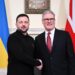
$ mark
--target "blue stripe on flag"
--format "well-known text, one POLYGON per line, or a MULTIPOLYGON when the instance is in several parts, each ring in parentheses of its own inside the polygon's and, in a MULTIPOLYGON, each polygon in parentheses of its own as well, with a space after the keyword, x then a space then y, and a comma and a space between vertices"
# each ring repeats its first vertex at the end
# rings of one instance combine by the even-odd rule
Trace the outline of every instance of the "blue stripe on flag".
POLYGON ((0 0, 0 37, 6 49, 8 36, 9 35, 8 26, 6 13, 5 5, 4 0, 0 0))

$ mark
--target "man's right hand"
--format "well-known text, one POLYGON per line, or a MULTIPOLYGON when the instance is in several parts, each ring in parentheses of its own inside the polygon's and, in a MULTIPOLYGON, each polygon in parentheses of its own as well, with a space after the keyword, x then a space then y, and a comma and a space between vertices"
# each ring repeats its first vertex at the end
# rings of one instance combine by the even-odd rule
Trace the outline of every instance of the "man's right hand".
POLYGON ((40 59, 36 59, 42 64, 38 66, 35 67, 39 70, 42 70, 43 66, 42 60, 40 59))

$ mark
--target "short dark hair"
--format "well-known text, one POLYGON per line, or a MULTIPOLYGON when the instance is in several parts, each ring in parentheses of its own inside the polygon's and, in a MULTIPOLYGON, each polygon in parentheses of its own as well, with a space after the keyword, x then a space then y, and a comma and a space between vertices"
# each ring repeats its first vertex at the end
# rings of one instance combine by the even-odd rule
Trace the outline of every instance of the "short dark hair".
POLYGON ((16 22, 17 22, 19 17, 24 17, 24 16, 28 18, 29 21, 29 16, 26 14, 19 14, 16 18, 16 22))

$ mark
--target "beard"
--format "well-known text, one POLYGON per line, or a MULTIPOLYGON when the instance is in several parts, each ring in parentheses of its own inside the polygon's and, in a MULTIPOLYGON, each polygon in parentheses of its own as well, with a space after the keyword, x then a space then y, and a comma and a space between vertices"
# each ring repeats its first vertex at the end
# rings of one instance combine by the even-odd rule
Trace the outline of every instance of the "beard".
POLYGON ((27 33, 28 29, 27 29, 24 31, 20 29, 17 29, 22 33, 27 33))

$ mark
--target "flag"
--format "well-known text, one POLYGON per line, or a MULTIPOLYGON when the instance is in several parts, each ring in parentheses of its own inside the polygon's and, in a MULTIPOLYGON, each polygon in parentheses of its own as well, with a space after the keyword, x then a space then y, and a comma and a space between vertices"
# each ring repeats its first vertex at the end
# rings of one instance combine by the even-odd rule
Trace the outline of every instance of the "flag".
POLYGON ((0 68, 6 68, 8 63, 7 61, 8 61, 7 48, 6 49, 7 43, 7 41, 9 33, 8 28, 7 19, 5 5, 4 0, 0 0, 0 68))
POLYGON ((67 18, 66 26, 65 30, 69 32, 71 36, 73 44, 74 50, 75 53, 75 0, 70 0, 69 5, 69 10, 67 18))

